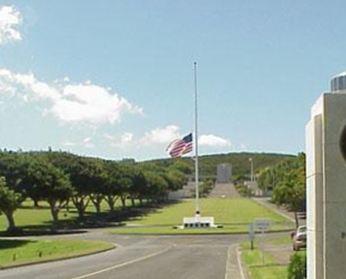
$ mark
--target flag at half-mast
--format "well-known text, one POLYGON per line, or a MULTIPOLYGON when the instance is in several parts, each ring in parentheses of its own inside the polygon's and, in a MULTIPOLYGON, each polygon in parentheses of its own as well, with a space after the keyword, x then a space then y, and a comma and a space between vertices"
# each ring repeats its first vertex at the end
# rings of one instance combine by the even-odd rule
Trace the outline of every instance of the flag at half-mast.
POLYGON ((193 140, 192 133, 189 134, 181 139, 177 139, 171 142, 166 149, 170 156, 174 158, 179 157, 192 151, 193 144, 193 140))

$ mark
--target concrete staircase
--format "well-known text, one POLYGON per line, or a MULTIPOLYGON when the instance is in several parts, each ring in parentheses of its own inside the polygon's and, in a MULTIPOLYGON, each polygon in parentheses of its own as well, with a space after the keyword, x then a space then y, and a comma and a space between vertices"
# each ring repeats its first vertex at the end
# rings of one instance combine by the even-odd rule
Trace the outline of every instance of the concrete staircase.
POLYGON ((216 198, 224 197, 226 198, 237 197, 241 196, 239 194, 232 183, 217 183, 212 191, 210 192, 209 197, 216 198))

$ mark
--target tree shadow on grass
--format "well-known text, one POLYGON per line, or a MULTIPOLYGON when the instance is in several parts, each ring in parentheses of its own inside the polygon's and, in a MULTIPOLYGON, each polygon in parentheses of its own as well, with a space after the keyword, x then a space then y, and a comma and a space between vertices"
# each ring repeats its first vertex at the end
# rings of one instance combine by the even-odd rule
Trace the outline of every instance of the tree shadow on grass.
MULTIPOLYGON (((182 201, 169 201, 167 202, 158 204, 156 203, 149 203, 142 206, 138 206, 122 208, 118 208, 113 211, 105 211, 100 213, 90 212, 86 212, 84 218, 73 217, 65 220, 59 220, 57 224, 51 221, 46 221, 40 224, 32 225, 20 226, 20 231, 16 233, 9 233, 5 231, 0 231, 0 236, 33 236, 48 235, 71 234, 83 233, 87 232, 87 229, 98 228, 112 228, 124 226, 126 221, 138 220, 165 207, 174 205, 182 201)), ((70 209, 69 212, 74 212, 74 209, 70 209)), ((60 216, 61 216, 65 213, 62 212, 60 216)))
POLYGON ((5 249, 11 249, 16 248, 21 246, 25 246, 26 244, 35 242, 37 241, 29 240, 14 240, 0 239, 0 250, 5 249))

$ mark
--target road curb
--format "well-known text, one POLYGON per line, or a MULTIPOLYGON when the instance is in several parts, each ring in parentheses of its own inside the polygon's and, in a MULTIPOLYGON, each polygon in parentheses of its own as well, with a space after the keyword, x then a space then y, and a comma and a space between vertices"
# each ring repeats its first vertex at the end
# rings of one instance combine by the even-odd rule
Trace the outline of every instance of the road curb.
POLYGON ((241 250, 239 245, 238 244, 236 251, 237 255, 237 259, 238 265, 240 271, 241 277, 241 279, 248 279, 247 273, 243 266, 241 258, 241 250))
MULTIPOLYGON (((118 235, 138 236, 187 236, 192 235, 190 236, 196 235, 201 236, 206 235, 204 236, 213 235, 246 235, 249 233, 244 231, 245 232, 233 232, 207 233, 176 233, 172 234, 156 233, 122 233, 110 232, 111 234, 118 235)), ((266 234, 280 233, 285 232, 292 232, 293 227, 290 229, 275 230, 266 232, 266 234)))
POLYGON ((94 255, 109 251, 114 249, 118 246, 117 245, 112 243, 112 247, 107 248, 105 249, 92 252, 84 254, 68 256, 59 258, 42 260, 42 261, 29 262, 16 264, 8 266, 0 266, 0 270, 4 270, 33 265, 35 265, 47 263, 60 261, 78 258, 86 256, 94 255))

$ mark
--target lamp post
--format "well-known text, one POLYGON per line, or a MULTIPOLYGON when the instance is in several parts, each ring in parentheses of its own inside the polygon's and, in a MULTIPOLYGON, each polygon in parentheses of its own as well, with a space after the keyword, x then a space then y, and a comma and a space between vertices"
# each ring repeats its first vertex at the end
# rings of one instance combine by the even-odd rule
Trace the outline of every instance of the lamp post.
POLYGON ((250 163, 251 167, 251 182, 255 181, 254 180, 254 174, 253 163, 253 159, 251 158, 249 158, 250 163))

